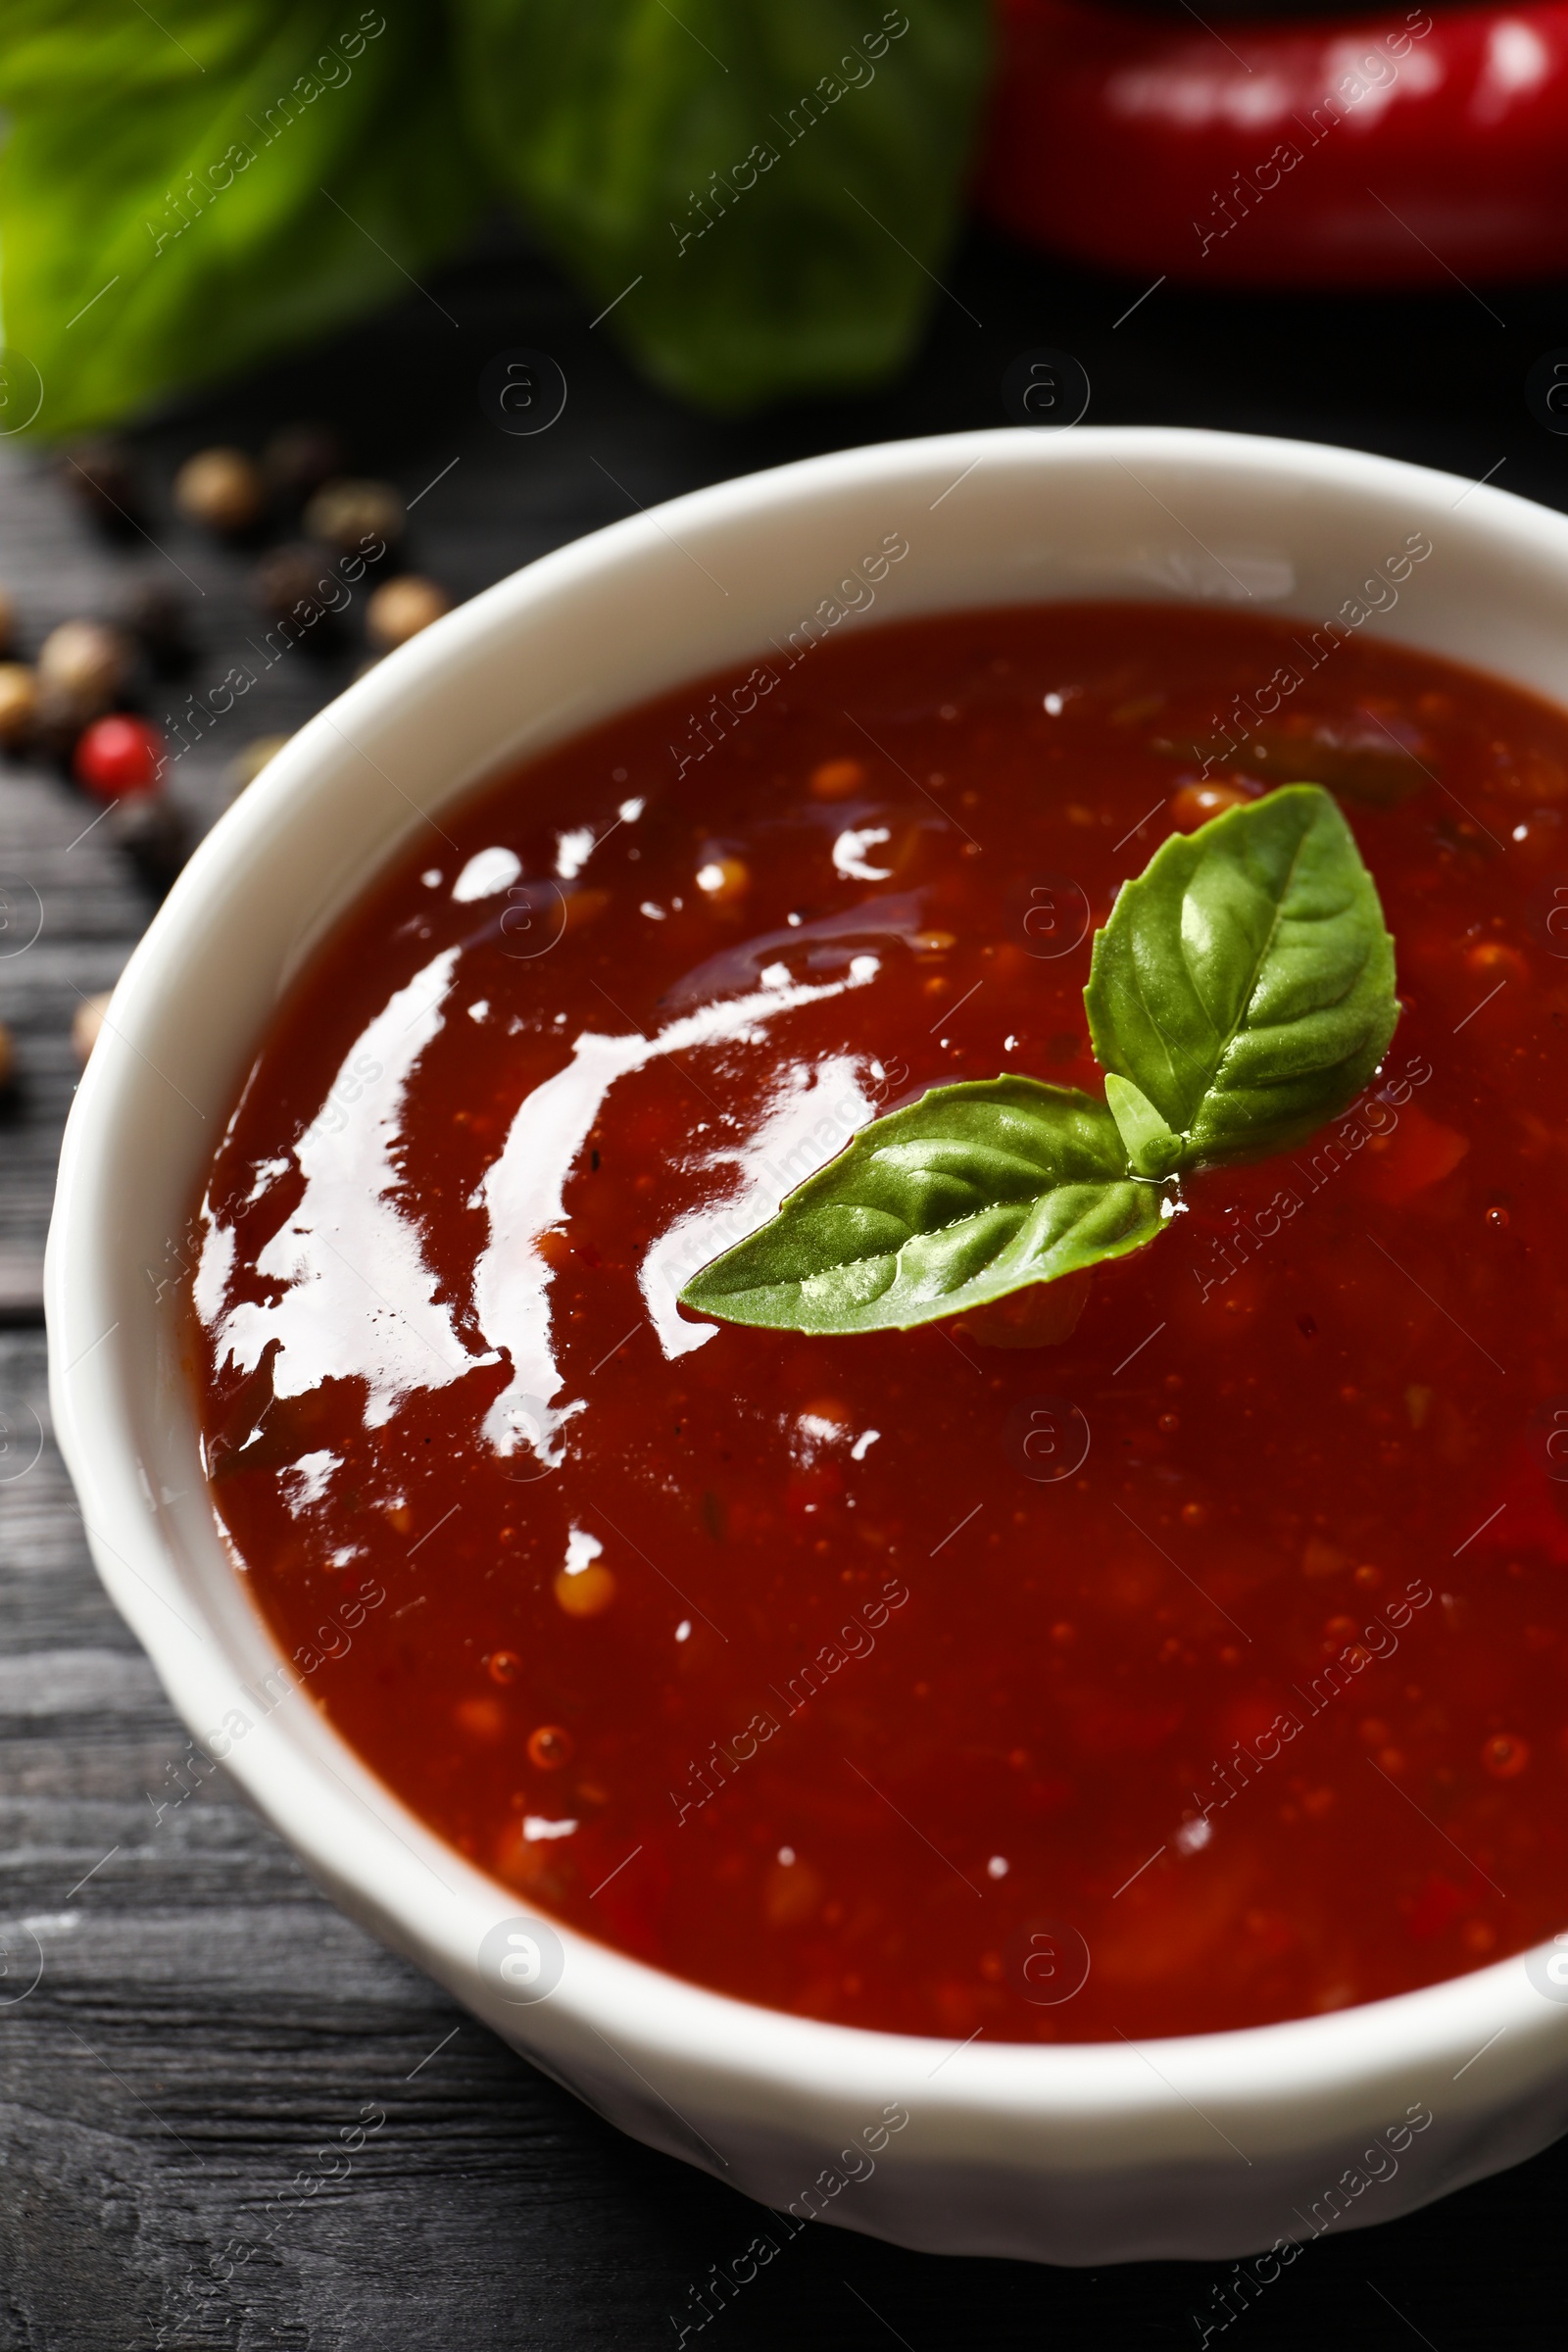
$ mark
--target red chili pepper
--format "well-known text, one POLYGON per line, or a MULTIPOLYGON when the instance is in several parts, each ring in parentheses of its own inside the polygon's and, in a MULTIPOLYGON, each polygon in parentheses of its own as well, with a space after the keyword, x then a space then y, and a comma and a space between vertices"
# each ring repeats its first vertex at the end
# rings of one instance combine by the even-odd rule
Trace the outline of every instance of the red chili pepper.
POLYGON ((1211 32, 1079 0, 1002 0, 1004 54, 978 189, 983 210, 999 224, 1074 259, 1199 285, 1438 286, 1547 276, 1568 268, 1568 0, 1281 24, 1220 19, 1211 32))

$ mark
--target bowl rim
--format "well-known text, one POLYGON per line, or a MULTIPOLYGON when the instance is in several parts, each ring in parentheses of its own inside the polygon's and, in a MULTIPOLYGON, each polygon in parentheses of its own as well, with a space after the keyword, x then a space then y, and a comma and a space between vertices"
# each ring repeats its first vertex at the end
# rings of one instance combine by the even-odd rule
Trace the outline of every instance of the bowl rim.
MULTIPOLYGON (((1276 2146, 1329 2135, 1333 2114, 1360 2115, 1368 2083, 1448 2079, 1449 2063, 1509 2030, 1504 2074, 1514 2086, 1535 2081, 1568 2049, 1568 2017, 1530 1986, 1521 1954, 1406 1993, 1312 2017, 1144 2042, 962 2042, 931 2072, 935 2038, 826 2023, 751 2003, 666 1974, 557 1921, 567 1968, 552 1998, 523 2010, 500 2008, 475 1967, 476 1924, 516 1916, 516 1898, 435 1838, 302 1700, 321 1739, 309 1742, 286 1705, 226 1760, 242 1787, 341 1904, 532 2052, 589 2052, 602 2025, 674 2079, 727 2081, 729 2100, 764 2120, 786 2109, 913 2093, 976 2150, 1004 2121, 1073 2120, 1102 2128, 1072 2161, 1114 2164, 1155 2140, 1209 2161, 1217 2124, 1171 2111, 1192 2092, 1276 2146), (434 1869, 450 1899, 432 1916, 426 1875, 434 1869), (379 1825, 367 1843, 362 1814, 368 1803, 379 1825)), ((1076 467, 1108 455, 1186 476, 1262 473, 1279 489, 1405 494, 1416 511, 1469 506, 1468 531, 1545 561, 1568 587, 1568 517, 1485 483, 1335 446, 1187 427, 1081 425, 1049 440, 1025 427, 947 434, 834 452, 716 483, 603 527, 536 559, 450 613, 358 681, 295 735, 199 845, 126 964, 110 1008, 115 1031, 131 1043, 181 978, 196 910, 211 890, 233 888, 255 845, 299 818, 342 756, 349 727, 390 718, 431 696, 454 657, 674 540, 765 526, 795 500, 901 480, 928 489, 993 454, 1004 464, 1076 467)), ((53 1419, 101 1577, 198 1740, 247 1687, 234 1660, 170 1613, 193 1604, 135 1456, 133 1404, 145 1369, 108 1322, 113 1237, 105 1227, 102 1179, 138 1084, 127 1055, 95 1054, 85 1069, 66 1130, 44 1274, 53 1419)), ((510 746, 501 739, 480 768, 440 786, 442 805, 505 763, 510 746)), ((367 850, 356 889, 399 847, 385 839, 367 850)), ((998 605, 1035 600, 999 582, 998 605)), ((693 681, 718 665, 694 653, 693 681)))

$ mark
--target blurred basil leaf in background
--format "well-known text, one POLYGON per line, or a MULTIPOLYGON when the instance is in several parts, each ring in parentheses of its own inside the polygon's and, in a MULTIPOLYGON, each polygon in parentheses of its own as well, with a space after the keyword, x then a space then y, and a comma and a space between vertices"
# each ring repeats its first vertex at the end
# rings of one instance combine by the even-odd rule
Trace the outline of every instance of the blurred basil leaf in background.
POLYGON ((926 270, 942 270, 956 234, 975 120, 990 62, 990 9, 974 0, 911 0, 907 9, 859 0, 679 0, 678 13, 649 0, 464 0, 458 12, 460 68, 492 168, 562 261, 608 304, 620 336, 656 381, 706 407, 731 411, 770 397, 857 386, 884 377, 907 356, 936 291, 926 270))
POLYGON ((438 11, 324 8, 318 0, 160 0, 157 23, 123 0, 8 0, 0 16, 0 102, 13 123, 0 159, 0 291, 6 341, 39 368, 45 390, 37 428, 53 437, 119 416, 171 388, 210 381, 408 291, 408 280, 451 249, 480 216, 487 194, 458 109, 445 22, 438 11))
POLYGON ((677 17, 654 0, 459 0, 390 13, 313 0, 161 0, 156 19, 122 0, 9 0, 0 17, 0 104, 11 125, 0 159, 0 290, 6 343, 40 370, 45 394, 35 429, 59 437, 130 414, 169 392, 229 374, 399 295, 461 243, 489 206, 508 198, 600 307, 622 295, 607 324, 656 381, 714 410, 873 381, 907 357, 957 223, 964 171, 991 50, 986 0, 927 0, 907 12, 863 0, 683 0, 677 17))

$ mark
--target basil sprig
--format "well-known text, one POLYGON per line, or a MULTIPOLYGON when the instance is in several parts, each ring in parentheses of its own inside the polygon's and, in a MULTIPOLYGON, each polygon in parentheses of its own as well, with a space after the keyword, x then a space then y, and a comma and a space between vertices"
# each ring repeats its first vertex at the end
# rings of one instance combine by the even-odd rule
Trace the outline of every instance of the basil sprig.
POLYGON ((1015 1074, 941 1087, 863 1129, 835 1160, 793 1192, 767 1225, 702 1270, 681 1293, 683 1305, 717 1320, 829 1336, 903 1328, 955 1316, 1146 1246, 1169 1219, 1175 1183, 1184 1171, 1290 1148, 1347 1105, 1374 1074, 1396 1024, 1394 950, 1374 885, 1339 807, 1319 786, 1298 783, 1164 842, 1140 877, 1125 884, 1095 942, 1085 1002, 1093 1044, 1107 1072, 1104 1101, 1015 1074))
POLYGON ((51 437, 74 434, 341 327, 373 305, 422 294, 428 271, 464 252, 479 222, 505 209, 580 286, 576 300, 662 388, 715 413, 861 389, 903 368, 919 340, 959 227, 999 32, 989 0, 419 0, 397 6, 341 0, 8 0, 0 10, 0 252, 8 371, 0 438, 28 423, 51 437))

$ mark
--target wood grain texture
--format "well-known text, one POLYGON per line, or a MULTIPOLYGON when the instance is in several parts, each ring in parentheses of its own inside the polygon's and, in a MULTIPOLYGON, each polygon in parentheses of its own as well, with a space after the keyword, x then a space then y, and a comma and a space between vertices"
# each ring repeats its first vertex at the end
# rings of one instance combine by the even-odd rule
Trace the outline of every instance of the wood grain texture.
MULTIPOLYGON (((114 980, 153 904, 87 804, 45 768, 0 768, 0 882, 36 891, 45 922, 35 945, 0 960, 0 1016, 17 1036, 20 1078, 0 1116, 0 2352, 263 2351, 424 2352, 428 2345, 596 2352, 677 2343, 691 2288, 746 2246, 760 2217, 732 2191, 618 2136, 337 1915, 220 1773, 180 1795, 189 1746, 145 1659, 96 1585, 48 1427, 38 1286, 55 1156, 76 1071, 68 1037, 74 1004, 114 980)), ((104 546, 41 461, 13 458, 0 471, 0 576, 19 602, 27 651, 63 616, 112 610, 133 578, 184 574, 200 639, 195 666, 152 715, 216 682, 258 632, 244 560, 173 521, 167 483, 178 458, 215 439, 251 443, 293 416, 327 413, 350 429, 364 469, 389 471, 416 504, 408 559, 466 595, 553 545, 684 487, 822 447, 1002 419, 999 380, 1011 358, 1042 341, 1076 350, 1092 373, 1097 420, 1164 418, 1342 439, 1482 475, 1505 453, 1503 483, 1563 504, 1559 444, 1535 430, 1519 396, 1524 368, 1556 335, 1549 295, 1511 294, 1502 334, 1465 299, 1345 306, 1157 296, 1118 334, 1109 326, 1135 293, 977 241, 950 278, 983 327, 944 305, 918 367, 881 401, 725 424, 682 415, 630 379, 576 299, 525 254, 498 245, 440 282, 456 332, 424 302, 141 432, 157 545, 104 546), (514 343, 554 352, 572 387, 563 421, 538 441, 505 439, 479 416, 474 387, 486 358, 514 343)), ((688 2342, 718 2347, 1194 2346, 1220 2267, 1172 2265, 1087 2274, 924 2258, 823 2228, 806 2232, 688 2342)), ((1542 2347, 1561 2340, 1557 2254, 1568 2149, 1405 2222, 1319 2244, 1214 2342, 1256 2347, 1542 2347)), ((226 799, 225 765, 248 737, 297 726, 356 666, 350 646, 289 654, 175 770, 175 793, 199 828, 226 799)))

